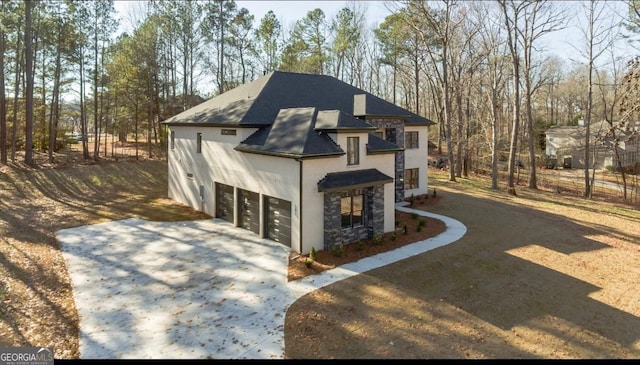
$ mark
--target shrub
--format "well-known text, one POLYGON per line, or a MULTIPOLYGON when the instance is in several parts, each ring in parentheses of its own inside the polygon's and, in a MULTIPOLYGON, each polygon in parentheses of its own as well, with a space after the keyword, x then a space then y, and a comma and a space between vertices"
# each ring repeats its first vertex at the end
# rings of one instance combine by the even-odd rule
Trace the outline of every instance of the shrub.
POLYGON ((413 194, 410 197, 410 206, 414 207, 412 206, 414 206, 415 198, 413 194))
POLYGON ((362 240, 359 240, 356 246, 356 249, 359 251, 363 250, 365 247, 365 241, 361 239, 362 240))
POLYGON ((391 240, 394 241, 396 240, 396 232, 392 232, 391 235, 391 240))
POLYGON ((413 219, 417 219, 419 215, 418 214, 414 212, 415 213, 411 213, 412 220, 413 219))
POLYGON ((315 261, 316 259, 316 252, 314 247, 312 247, 310 252, 309 257, 312 260, 310 261, 315 261))
POLYGON ((426 221, 421 219, 420 221, 419 219, 418 226, 418 227, 422 227, 426 225, 426 221))
POLYGON ((375 235, 374 238, 374 242, 377 246, 378 245, 382 244, 382 236, 380 235, 375 235))
POLYGON ((304 263, 307 268, 310 268, 312 266, 313 262, 313 260, 312 260, 308 258, 307 258, 304 263))
POLYGON ((344 244, 339 244, 341 245, 336 245, 332 248, 332 252, 335 256, 340 257, 344 254, 344 244))
POLYGON ((418 232, 421 232, 422 228, 422 226, 418 225, 416 228, 417 233, 418 232))
POLYGON ((406 223, 403 227, 403 232, 404 234, 408 234, 408 231, 406 223))

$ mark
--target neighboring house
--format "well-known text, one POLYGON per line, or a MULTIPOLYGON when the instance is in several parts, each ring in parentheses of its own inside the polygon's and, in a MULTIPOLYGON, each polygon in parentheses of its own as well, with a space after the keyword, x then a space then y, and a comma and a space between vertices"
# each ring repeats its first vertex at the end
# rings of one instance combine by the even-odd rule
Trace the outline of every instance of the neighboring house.
POLYGON ((168 158, 170 198, 254 232, 261 237, 273 239, 304 255, 312 249, 327 250, 337 245, 395 230, 395 204, 410 196, 427 193, 427 131, 431 121, 329 76, 280 72, 276 71, 224 93, 166 120, 170 135, 168 158))
MULTIPOLYGON (((569 157, 573 168, 584 168, 584 157, 586 129, 582 120, 578 126, 554 126, 546 131, 546 156, 558 158, 559 164, 565 157, 569 157)), ((612 136, 603 139, 612 128, 606 120, 590 125, 590 139, 592 158, 595 151, 595 168, 600 169, 610 166, 618 166, 612 136)), ((640 160, 639 150, 640 146, 637 138, 632 137, 635 131, 633 127, 629 130, 623 130, 619 128, 615 130, 618 141, 617 151, 622 167, 634 166, 640 160)))

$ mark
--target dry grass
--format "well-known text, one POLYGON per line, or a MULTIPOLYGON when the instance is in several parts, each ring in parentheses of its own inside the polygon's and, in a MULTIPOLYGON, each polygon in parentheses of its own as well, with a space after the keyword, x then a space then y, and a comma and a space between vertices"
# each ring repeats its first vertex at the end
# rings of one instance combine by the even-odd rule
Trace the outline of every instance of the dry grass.
POLYGON ((545 359, 640 358, 640 288, 636 284, 640 271, 640 213, 637 206, 588 199, 544 189, 536 191, 518 185, 517 196, 507 195, 504 189, 491 191, 489 179, 478 177, 449 182, 446 172, 430 171, 430 187, 436 187, 441 200, 427 210, 457 219, 467 226, 467 234, 456 242, 408 259, 346 279, 311 293, 295 302, 289 309, 285 321, 286 358, 475 359, 545 359))
POLYGON ((161 221, 174 221, 209 218, 207 216, 167 199, 167 173, 166 162, 157 160, 121 162, 102 161, 98 163, 77 164, 83 160, 74 154, 56 156, 63 164, 51 165, 45 163, 46 156, 37 154, 38 168, 29 167, 19 163, 8 166, 0 166, 0 278, 0 346, 54 346, 56 358, 77 358, 79 354, 78 335, 78 319, 66 265, 55 239, 55 232, 61 229, 96 223, 133 217, 161 221))

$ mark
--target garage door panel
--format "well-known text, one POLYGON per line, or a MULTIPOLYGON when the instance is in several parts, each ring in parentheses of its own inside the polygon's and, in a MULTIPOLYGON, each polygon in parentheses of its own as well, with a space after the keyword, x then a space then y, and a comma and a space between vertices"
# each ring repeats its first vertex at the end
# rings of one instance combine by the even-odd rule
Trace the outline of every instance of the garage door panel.
POLYGON ((234 188, 228 185, 220 183, 215 183, 216 195, 216 217, 233 223, 234 219, 234 188))
POLYGON ((239 218, 239 223, 240 227, 247 229, 255 233, 259 233, 260 226, 259 221, 260 217, 259 194, 245 190, 240 189, 238 190, 239 218))
POLYGON ((291 203, 288 201, 271 197, 265 197, 264 205, 265 213, 265 236, 289 247, 291 247, 291 203))

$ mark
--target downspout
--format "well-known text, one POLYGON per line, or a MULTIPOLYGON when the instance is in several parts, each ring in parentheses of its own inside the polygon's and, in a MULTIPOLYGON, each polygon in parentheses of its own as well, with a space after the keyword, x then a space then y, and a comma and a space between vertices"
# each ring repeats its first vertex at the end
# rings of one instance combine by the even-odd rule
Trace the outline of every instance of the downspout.
POLYGON ((303 211, 302 207, 303 201, 303 163, 302 159, 298 159, 299 165, 299 221, 299 225, 300 253, 301 255, 303 252, 303 217, 302 213, 303 211))

